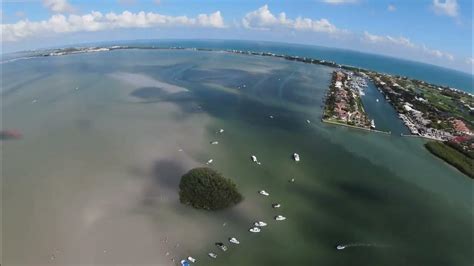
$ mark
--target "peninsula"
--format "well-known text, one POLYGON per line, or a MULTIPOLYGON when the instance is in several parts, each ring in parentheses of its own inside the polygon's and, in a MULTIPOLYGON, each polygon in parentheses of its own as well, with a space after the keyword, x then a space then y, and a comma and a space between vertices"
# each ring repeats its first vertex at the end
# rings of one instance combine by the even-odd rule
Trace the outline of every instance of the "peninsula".
POLYGON ((360 97, 362 93, 362 88, 367 86, 365 79, 361 76, 357 75, 349 71, 337 70, 332 73, 332 82, 326 97, 323 118, 323 122, 346 125, 366 129, 375 129, 375 125, 373 120, 370 121, 364 109, 360 97))

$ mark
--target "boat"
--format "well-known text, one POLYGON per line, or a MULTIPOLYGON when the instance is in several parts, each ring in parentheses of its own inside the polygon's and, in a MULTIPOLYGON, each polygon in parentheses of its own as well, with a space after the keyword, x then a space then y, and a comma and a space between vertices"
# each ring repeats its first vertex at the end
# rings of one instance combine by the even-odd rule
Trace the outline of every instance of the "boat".
POLYGON ((215 259, 217 258, 217 255, 214 253, 210 252, 209 254, 208 252, 208 256, 215 259))
POLYGON ((269 119, 273 119, 274 118, 273 115, 268 116, 271 118, 269 119))
POLYGON ((213 161, 213 159, 209 159, 207 163, 205 164, 211 164, 213 161))
POLYGON ((254 228, 250 228, 249 231, 253 233, 257 233, 261 231, 262 230, 258 227, 252 227, 254 228))
POLYGON ((221 129, 217 132, 222 133, 224 132, 224 129, 221 129))
POLYGON ((189 261, 183 259, 183 260, 180 261, 181 266, 189 266, 190 265, 189 261))
POLYGON ((379 99, 376 99, 376 102, 379 102, 379 99))
POLYGON ((217 141, 212 141, 211 144, 216 145, 220 142, 217 141))
POLYGON ((263 227, 267 226, 267 223, 266 223, 262 221, 258 221, 254 223, 254 226, 259 227, 263 227))
POLYGON ((196 261, 196 259, 190 256, 188 256, 187 260, 193 263, 197 262, 196 261))
POLYGON ((343 245, 338 245, 337 244, 336 249, 341 250, 345 249, 347 247, 343 245))
POLYGON ((226 245, 225 245, 221 242, 216 242, 215 245, 221 249, 223 251, 227 251, 227 249, 228 249, 226 245))
POLYGON ((262 191, 259 191, 259 194, 266 196, 269 196, 269 193, 264 190, 260 190, 262 191))
POLYGON ((282 206, 278 203, 273 203, 272 206, 274 208, 279 208, 282 206))
POLYGON ((306 120, 306 121, 309 125, 311 122, 310 120, 306 120))
POLYGON ((371 121, 371 126, 370 124, 371 129, 375 129, 375 123, 373 118, 371 121))
POLYGON ((281 215, 277 215, 276 217, 275 215, 275 220, 280 221, 286 220, 286 217, 285 217, 281 215))
POLYGON ((292 178, 290 180, 291 183, 294 183, 296 181, 294 180, 296 179, 292 178))
POLYGON ((300 161, 300 157, 299 154, 295 153, 293 154, 293 158, 296 162, 300 161))
POLYGON ((251 155, 251 158, 253 162, 257 162, 257 157, 255 155, 251 155))
POLYGON ((229 242, 234 243, 232 244, 237 244, 237 245, 241 243, 234 237, 230 237, 232 238, 229 238, 229 242))

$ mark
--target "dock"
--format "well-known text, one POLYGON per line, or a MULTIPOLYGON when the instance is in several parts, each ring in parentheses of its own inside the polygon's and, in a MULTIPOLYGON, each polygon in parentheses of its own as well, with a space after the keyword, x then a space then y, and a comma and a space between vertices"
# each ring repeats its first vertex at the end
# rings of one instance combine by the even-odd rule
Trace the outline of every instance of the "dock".
POLYGON ((321 119, 322 122, 335 125, 343 126, 356 129, 363 130, 370 132, 379 133, 387 135, 391 135, 391 132, 389 131, 384 131, 373 129, 356 126, 350 125, 344 123, 333 121, 328 120, 324 119, 321 119))

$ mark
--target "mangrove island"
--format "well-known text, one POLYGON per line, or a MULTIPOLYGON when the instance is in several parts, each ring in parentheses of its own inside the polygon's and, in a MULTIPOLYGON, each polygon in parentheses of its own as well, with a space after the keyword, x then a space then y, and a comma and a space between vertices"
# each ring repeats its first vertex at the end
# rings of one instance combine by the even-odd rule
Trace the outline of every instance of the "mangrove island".
POLYGON ((186 204, 198 209, 215 210, 223 209, 234 205, 238 203, 243 199, 242 195, 238 192, 236 185, 231 179, 223 177, 219 172, 207 167, 201 167, 192 169, 182 176, 179 186, 180 189, 179 194, 181 203, 186 204))

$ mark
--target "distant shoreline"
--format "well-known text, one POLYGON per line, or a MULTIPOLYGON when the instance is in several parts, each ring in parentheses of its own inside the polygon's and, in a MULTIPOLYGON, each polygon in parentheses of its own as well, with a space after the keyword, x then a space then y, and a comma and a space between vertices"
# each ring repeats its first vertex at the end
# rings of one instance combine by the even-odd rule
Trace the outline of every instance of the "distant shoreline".
MULTIPOLYGON (((133 44, 133 41, 123 41, 100 43, 89 43, 79 44, 75 46, 66 46, 58 48, 46 48, 33 51, 18 51, 12 53, 18 53, 31 52, 32 54, 24 57, 12 58, 1 61, 0 64, 11 62, 22 59, 46 56, 48 52, 59 52, 75 50, 72 54, 76 53, 80 50, 89 50, 90 53, 95 49, 101 50, 132 49, 147 49, 168 50, 179 49, 186 50, 209 51, 214 51, 231 52, 235 51, 252 53, 258 55, 265 55, 272 54, 269 50, 265 51, 253 51, 249 50, 241 51, 228 48, 216 47, 210 48, 186 46, 176 46, 177 43, 169 43, 166 46, 166 39, 165 44, 161 43, 142 45, 133 44)), ((388 73, 391 71, 376 70, 371 67, 356 66, 346 63, 339 64, 333 61, 327 60, 309 58, 309 57, 289 55, 279 54, 273 54, 282 57, 286 56, 293 59, 307 58, 314 61, 312 63, 320 64, 324 65, 328 63, 332 64, 332 66, 341 67, 348 70, 371 71, 379 73, 388 73)), ((390 59, 404 61, 415 64, 425 64, 425 65, 439 68, 445 71, 450 71, 465 75, 469 75, 469 73, 445 67, 414 61, 382 55, 342 49, 337 50, 350 51, 357 53, 366 54, 372 56, 377 56, 386 57, 390 59)), ((442 84, 450 82, 436 82, 430 81, 429 83, 441 87, 449 88, 458 87, 455 85, 442 84)), ((268 42, 276 44, 290 45, 291 43, 268 42)), ((462 91, 469 93, 471 88, 463 88, 462 91)), ((409 79, 418 80, 426 80, 421 78, 411 77, 409 79)), ((396 75, 403 76, 403 74, 391 73, 391 75, 396 75)), ((316 45, 307 45, 310 47, 321 47, 316 45)), ((189 40, 175 40, 178 41, 191 41, 189 40)), ((303 44, 297 44, 299 45, 306 46, 303 44)))

